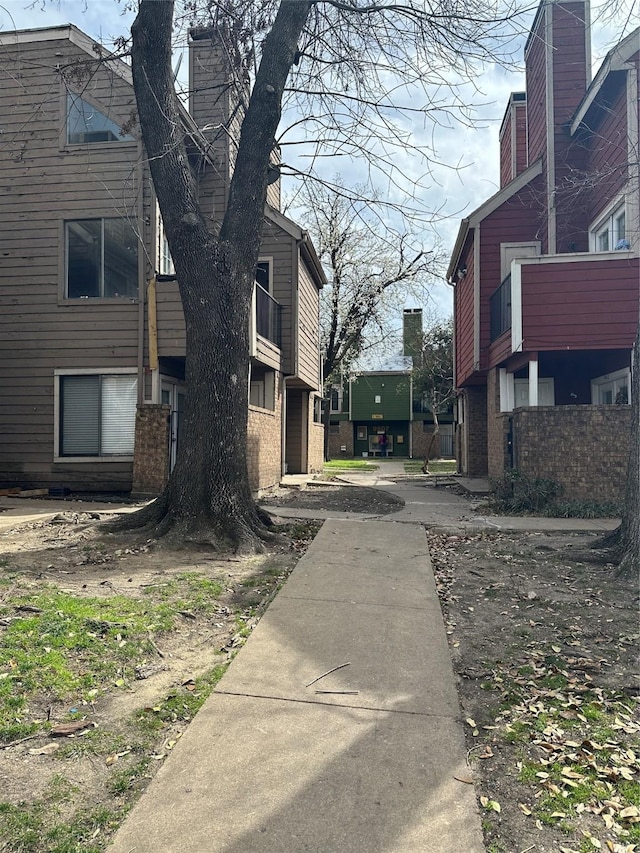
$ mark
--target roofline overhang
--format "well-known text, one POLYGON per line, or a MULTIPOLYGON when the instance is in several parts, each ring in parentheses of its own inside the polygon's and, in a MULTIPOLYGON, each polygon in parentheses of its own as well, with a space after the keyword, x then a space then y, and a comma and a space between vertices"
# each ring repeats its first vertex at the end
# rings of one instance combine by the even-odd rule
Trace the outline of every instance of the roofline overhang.
POLYGON ((509 199, 542 173, 542 159, 539 159, 502 188, 471 213, 469 217, 462 220, 447 272, 447 279, 449 284, 455 285, 453 278, 469 231, 475 229, 485 218, 496 210, 509 199))
POLYGON ((570 132, 572 136, 576 133, 584 120, 589 110, 596 100, 610 72, 628 70, 631 57, 640 50, 640 28, 638 28, 608 52, 586 93, 574 114, 570 127, 570 132))
POLYGON ((107 50, 99 41, 89 36, 71 23, 67 24, 41 28, 6 31, 0 32, 0 46, 10 46, 14 44, 24 44, 67 39, 85 52, 94 60, 99 59, 99 51, 104 51, 103 59, 107 60, 110 64, 110 68, 124 80, 132 85, 132 72, 130 66, 107 50))
POLYGON ((316 285, 320 290, 328 281, 319 259, 310 235, 296 223, 284 214, 268 204, 265 207, 265 217, 281 228, 298 242, 304 259, 312 272, 316 285))

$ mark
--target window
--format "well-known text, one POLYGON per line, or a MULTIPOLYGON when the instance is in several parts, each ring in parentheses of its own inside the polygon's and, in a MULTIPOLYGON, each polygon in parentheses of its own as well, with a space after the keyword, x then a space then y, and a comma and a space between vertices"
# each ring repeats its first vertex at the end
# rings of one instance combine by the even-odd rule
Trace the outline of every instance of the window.
POLYGON ((160 234, 159 259, 158 268, 160 275, 175 275, 175 270, 169 247, 168 241, 163 227, 160 234))
POLYGON ((78 95, 70 93, 67 96, 67 127, 66 138, 67 144, 87 144, 124 141, 134 141, 133 137, 123 133, 120 127, 100 111, 78 95))
POLYGON ((78 298, 123 297, 134 298, 138 296, 138 242, 136 233, 126 218, 112 219, 87 219, 71 221, 65 224, 66 253, 66 296, 71 299, 78 298))
POLYGON ((89 457, 132 456, 134 451, 135 419, 137 399, 137 377, 131 374, 111 375, 88 374, 84 375, 60 375, 60 422, 59 453, 60 457, 89 457))
POLYGON ((591 385, 592 404, 597 405, 628 404, 630 401, 631 374, 629 369, 624 369, 598 377, 592 380, 591 385))
POLYGON ((317 396, 313 398, 313 423, 322 423, 322 397, 317 396))
POLYGON ((331 390, 330 403, 330 411, 333 413, 342 413, 342 389, 338 386, 333 386, 331 390))
POLYGON ((604 252, 619 249, 629 249, 629 243, 626 232, 626 212, 624 203, 622 203, 601 219, 591 231, 591 245, 593 251, 604 252))
POLYGON ((270 294, 272 290, 271 281, 271 260, 260 260, 257 265, 255 278, 257 283, 270 294))
POLYGON ((275 410, 275 371, 263 367, 259 365, 252 364, 251 367, 249 389, 249 404, 255 406, 270 410, 275 410))

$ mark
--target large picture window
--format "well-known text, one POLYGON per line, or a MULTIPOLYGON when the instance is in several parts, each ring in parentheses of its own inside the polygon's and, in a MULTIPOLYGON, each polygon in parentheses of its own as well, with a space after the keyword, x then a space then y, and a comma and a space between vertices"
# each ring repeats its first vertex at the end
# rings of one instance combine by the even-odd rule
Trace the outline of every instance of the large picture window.
POLYGON ((59 452, 62 457, 132 456, 134 449, 135 419, 137 399, 137 377, 131 374, 113 375, 60 375, 60 429, 59 452))
POLYGON ((66 138, 67 144, 89 144, 124 141, 133 141, 133 137, 123 133, 120 127, 103 113, 78 95, 70 93, 67 96, 67 127, 66 138))
POLYGON ((66 256, 66 297, 72 299, 81 298, 136 297, 138 293, 138 242, 136 233, 129 222, 122 218, 112 219, 100 218, 69 221, 65 224, 66 256))

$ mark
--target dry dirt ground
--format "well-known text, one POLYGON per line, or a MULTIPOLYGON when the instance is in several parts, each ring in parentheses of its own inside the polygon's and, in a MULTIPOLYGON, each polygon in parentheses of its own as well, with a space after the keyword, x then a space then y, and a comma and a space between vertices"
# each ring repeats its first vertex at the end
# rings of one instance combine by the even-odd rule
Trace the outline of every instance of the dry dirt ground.
MULTIPOLYGON (((65 691, 51 662, 51 689, 36 691, 11 719, 6 703, 16 700, 0 691, 4 726, 0 743, 0 853, 101 853, 115 828, 181 734, 222 669, 238 649, 319 528, 315 521, 285 527, 291 539, 258 556, 217 556, 201 551, 167 550, 129 534, 106 533, 99 527, 100 514, 65 512, 50 520, 25 524, 0 534, 0 680, 0 688, 13 679, 18 694, 30 677, 17 656, 21 640, 8 645, 9 627, 34 624, 23 640, 27 652, 51 660, 51 648, 42 645, 45 629, 49 636, 51 620, 36 597, 41 594, 118 604, 123 598, 170 611, 173 627, 166 631, 150 625, 147 635, 92 691, 81 685, 65 691), (71 721, 86 723, 88 727, 69 737, 51 737, 50 728, 71 721), (24 735, 37 722, 37 732, 24 735), (46 615, 49 627, 41 625, 46 615)), ((87 643, 102 644, 107 656, 130 643, 127 625, 87 618, 87 643)))
POLYGON ((491 853, 562 853, 604 850, 628 853, 640 849, 640 721, 638 715, 638 641, 640 637, 638 583, 615 579, 614 567, 593 561, 595 536, 580 534, 487 534, 468 537, 432 534, 428 536, 464 716, 471 778, 475 779, 487 849, 491 853))
MULTIPOLYGON (((592 537, 586 535, 490 534, 465 537, 427 533, 459 688, 468 743, 469 774, 459 783, 476 785, 488 853, 588 853, 597 850, 629 853, 640 849, 640 749, 637 710, 638 585, 615 579, 612 567, 589 561, 592 537)), ((13 678, 12 661, 2 657, 2 631, 13 620, 30 615, 15 608, 15 596, 56 587, 79 596, 110 599, 117 596, 173 602, 176 618, 174 630, 149 633, 139 679, 126 667, 90 700, 41 694, 29 713, 52 724, 74 718, 96 725, 73 737, 52 739, 46 731, 0 748, 0 853, 102 853, 111 832, 186 727, 193 710, 187 699, 202 690, 201 676, 233 655, 314 534, 314 524, 293 529, 294 546, 283 544, 256 558, 216 557, 202 552, 169 551, 130 537, 102 533, 91 515, 66 514, 52 521, 30 524, 0 535, 0 673, 13 678), (175 604, 175 586, 194 576, 219 582, 221 593, 200 608, 187 597, 183 608, 175 604), (141 732, 129 722, 135 718, 159 723, 141 732)), ((277 495, 274 501, 300 507, 323 505, 354 512, 392 512, 399 504, 376 490, 329 487, 277 495)))

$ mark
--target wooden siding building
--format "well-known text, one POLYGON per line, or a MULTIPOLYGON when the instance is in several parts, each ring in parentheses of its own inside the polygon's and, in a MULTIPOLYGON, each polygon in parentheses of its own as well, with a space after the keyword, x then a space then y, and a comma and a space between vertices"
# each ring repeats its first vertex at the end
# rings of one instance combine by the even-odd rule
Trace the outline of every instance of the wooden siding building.
POLYGON ((464 474, 497 477, 508 467, 561 481, 569 498, 610 492, 592 465, 593 475, 572 476, 571 458, 597 456, 601 436, 619 429, 618 454, 623 461, 628 449, 631 350, 638 322, 640 287, 640 191, 638 167, 640 30, 636 30, 611 50, 591 82, 589 0, 546 0, 540 4, 525 50, 526 91, 511 94, 500 131, 500 190, 461 223, 447 274, 454 291, 455 382, 458 392, 457 439, 459 467, 464 474), (535 421, 515 415, 535 408, 538 425, 548 418, 548 454, 531 453, 531 433, 524 428, 535 421))
MULTIPOLYGON (((77 491, 132 491, 151 494, 160 491, 175 460, 180 437, 180 409, 186 393, 184 316, 139 132, 130 68, 118 59, 98 59, 94 41, 71 26, 0 33, 0 67, 3 139, 0 155, 1 228, 0 236, 0 391, 4 415, 0 421, 0 487, 44 487, 77 491)), ((249 437, 248 467, 255 490, 276 484, 284 470, 304 472, 321 469, 319 401, 321 390, 318 314, 319 291, 325 280, 316 253, 305 232, 279 211, 278 181, 269 187, 252 320, 250 398, 247 402, 249 437)), ((226 70, 214 33, 197 30, 190 40, 191 100, 182 118, 198 177, 201 204, 214 229, 223 214, 233 165, 233 148, 227 131, 238 132, 234 103, 213 96, 226 70), (203 126, 227 128, 215 140, 203 126)))

